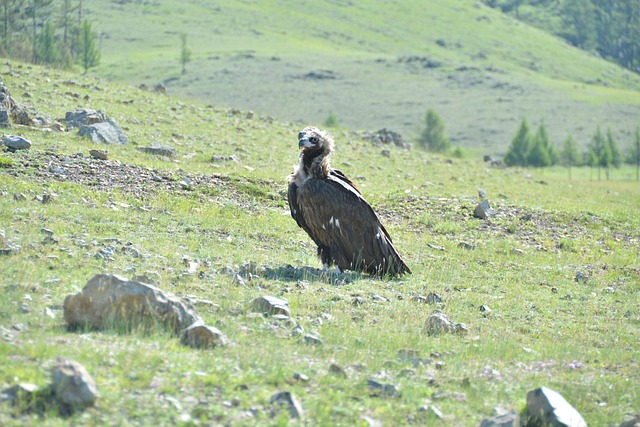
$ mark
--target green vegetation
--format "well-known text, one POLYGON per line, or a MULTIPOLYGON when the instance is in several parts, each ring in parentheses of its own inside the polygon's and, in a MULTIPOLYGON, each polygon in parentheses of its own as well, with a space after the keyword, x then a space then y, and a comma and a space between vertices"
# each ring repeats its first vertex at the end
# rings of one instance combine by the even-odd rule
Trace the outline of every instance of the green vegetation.
POLYGON ((3 79, 9 89, 28 86, 32 97, 21 100, 46 116, 59 117, 80 106, 104 110, 123 127, 133 143, 128 146, 109 146, 109 161, 92 160, 87 153, 96 146, 73 132, 46 132, 27 126, 19 131, 34 143, 30 151, 2 152, 0 172, 0 218, 3 246, 20 249, 0 256, 0 328, 0 379, 3 389, 18 382, 48 384, 48 366, 57 357, 73 358, 84 365, 97 381, 100 394, 97 407, 65 419, 50 411, 39 415, 2 402, 0 425, 45 425, 283 425, 289 421, 286 411, 273 416, 269 398, 278 391, 289 390, 305 408, 305 423, 317 425, 360 425, 371 419, 386 425, 477 425, 497 408, 522 410, 526 391, 544 385, 559 391, 593 425, 617 425, 637 409, 638 338, 640 294, 638 284, 640 228, 640 189, 629 166, 611 170, 611 181, 591 181, 587 168, 574 168, 570 182, 562 168, 550 166, 545 171, 491 168, 472 155, 456 160, 422 150, 390 148, 388 157, 350 130, 334 130, 337 147, 333 164, 353 179, 379 215, 414 274, 392 282, 350 273, 333 280, 304 273, 303 267, 320 267, 313 243, 290 217, 286 201, 286 178, 298 156, 296 136, 302 126, 263 115, 185 101, 86 76, 13 63, 3 79), (151 275, 161 289, 192 300, 206 323, 221 329, 233 343, 225 348, 204 351, 187 348, 162 331, 65 331, 61 308, 66 295, 77 292, 95 273, 151 275), (323 339, 322 347, 307 346, 292 332, 293 322, 250 314, 249 302, 265 293, 289 300, 293 321, 323 339), (427 336, 423 330, 427 316, 437 310, 468 327, 468 335, 427 336), (479 187, 484 189, 498 215, 484 221, 472 217, 479 187), (135 148, 164 140, 178 151, 174 158, 155 157, 135 148), (374 396, 367 379, 395 385, 401 393, 395 397, 374 396), (427 304, 429 292, 439 294, 443 303, 427 304), (111 260, 96 254, 112 246, 111 260), (439 420, 427 407, 436 406, 445 419, 439 420), (232 156, 236 161, 212 161, 213 156, 232 156), (346 377, 335 374, 334 363, 345 370, 346 377), (37 200, 45 193, 52 196, 48 204, 37 200), (193 181, 189 187, 178 184, 184 177, 193 181))
POLYGON ((418 144, 422 147, 434 152, 445 153, 451 148, 451 143, 445 135, 445 129, 443 121, 437 113, 434 110, 430 109, 426 111, 425 122, 425 126, 418 140, 418 144))

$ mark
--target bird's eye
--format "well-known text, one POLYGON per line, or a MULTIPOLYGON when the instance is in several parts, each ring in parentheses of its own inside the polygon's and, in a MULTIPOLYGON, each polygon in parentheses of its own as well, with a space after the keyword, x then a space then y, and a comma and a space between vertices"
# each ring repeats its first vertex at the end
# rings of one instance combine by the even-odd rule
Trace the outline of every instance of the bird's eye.
POLYGON ((318 141, 318 137, 317 137, 313 136, 315 137, 310 137, 309 140, 311 143, 316 144, 318 141))

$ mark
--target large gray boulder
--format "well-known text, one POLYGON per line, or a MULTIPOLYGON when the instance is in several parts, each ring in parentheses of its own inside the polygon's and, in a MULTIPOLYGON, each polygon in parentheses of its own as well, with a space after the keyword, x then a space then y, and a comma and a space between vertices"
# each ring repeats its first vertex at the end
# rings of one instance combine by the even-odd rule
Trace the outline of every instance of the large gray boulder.
POLYGON ((63 305, 65 322, 70 329, 86 328, 103 329, 111 329, 121 327, 127 329, 136 329, 140 327, 149 327, 160 324, 177 334, 201 319, 191 305, 175 297, 167 295, 155 286, 125 279, 115 275, 99 274, 89 280, 81 292, 66 297, 63 305))
POLYGON ((103 122, 91 124, 92 125, 83 125, 79 127, 79 135, 91 139, 93 143, 120 144, 125 145, 129 143, 129 139, 120 128, 114 119, 110 118, 103 122))

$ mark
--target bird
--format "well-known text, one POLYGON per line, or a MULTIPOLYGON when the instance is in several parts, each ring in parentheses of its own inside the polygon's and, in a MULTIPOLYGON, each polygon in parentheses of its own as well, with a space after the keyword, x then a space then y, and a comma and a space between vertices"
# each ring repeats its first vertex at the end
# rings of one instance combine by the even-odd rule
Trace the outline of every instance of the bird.
POLYGON ((323 265, 324 272, 335 264, 337 273, 348 270, 362 272, 382 277, 387 276, 393 278, 411 273, 396 249, 389 234, 370 205, 352 181, 340 171, 332 168, 330 164, 330 158, 334 149, 334 140, 328 132, 309 125, 298 133, 299 163, 288 177, 288 202, 291 215, 299 227, 305 231, 317 245, 317 253, 323 265))

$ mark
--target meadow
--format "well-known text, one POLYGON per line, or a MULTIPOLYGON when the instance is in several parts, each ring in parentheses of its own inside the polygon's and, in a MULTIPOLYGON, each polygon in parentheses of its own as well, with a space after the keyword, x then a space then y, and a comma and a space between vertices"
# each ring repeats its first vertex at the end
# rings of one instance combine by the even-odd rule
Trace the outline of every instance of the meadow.
POLYGON ((0 331, 0 388, 23 382, 48 384, 50 363, 60 356, 81 362, 97 380, 100 396, 95 407, 65 419, 54 412, 28 413, 2 403, 1 425, 289 425, 289 412, 272 410, 269 400, 277 391, 290 391, 304 408, 304 425, 473 425, 503 410, 523 411, 527 391, 544 385, 559 392, 594 426, 616 426, 638 409, 640 269, 640 188, 631 169, 614 170, 610 181, 596 181, 590 169, 574 169, 570 181, 566 169, 494 169, 475 156, 455 160, 423 151, 389 147, 389 157, 350 128, 331 129, 338 145, 332 164, 353 179, 377 212, 413 274, 393 281, 351 273, 329 277, 312 274, 320 265, 312 242, 290 217, 286 201, 286 178, 297 161, 297 132, 307 124, 160 95, 124 84, 16 63, 2 65, 2 78, 16 99, 55 119, 76 108, 101 109, 121 125, 132 144, 108 147, 109 161, 90 158, 89 149, 98 148, 72 131, 55 133, 22 126, 2 131, 26 136, 34 143, 30 151, 0 152, 0 226, 3 247, 16 249, 0 257, 0 331), (228 335, 230 345, 210 350, 189 349, 163 330, 132 334, 115 327, 107 331, 66 331, 61 303, 97 273, 152 276, 160 289, 196 302, 199 315, 228 335), (250 301, 265 294, 288 299, 293 314, 289 320, 251 314, 250 301), (467 326, 468 334, 426 335, 425 319, 435 311, 467 326), (485 220, 472 217, 482 188, 497 214, 485 220), (177 149, 174 158, 157 157, 135 148, 164 143, 177 149), (397 394, 382 397, 368 386, 368 379, 395 386, 397 394), (322 339, 322 346, 308 346, 293 330, 298 326, 322 339), (113 248, 112 260, 96 255, 107 247, 113 248), (49 204, 37 200, 43 194, 53 195, 49 204), (430 303, 429 293, 438 295, 442 302, 430 303), (178 184, 187 177, 192 185, 178 184))
POLYGON ((371 1, 215 1, 123 1, 108 4, 98 0, 83 1, 85 16, 93 21, 102 53, 101 65, 89 71, 93 75, 134 85, 163 83, 171 95, 225 108, 237 108, 290 121, 321 123, 332 113, 348 129, 368 130, 391 129, 413 140, 424 126, 425 112, 433 108, 444 120, 448 137, 459 147, 494 156, 504 154, 523 117, 535 127, 544 121, 551 139, 559 146, 570 133, 584 150, 598 126, 611 129, 622 149, 630 145, 640 116, 640 76, 592 54, 581 50, 473 0, 445 0, 389 2, 371 1), (181 33, 187 35, 187 47, 192 53, 185 75, 181 74, 181 33))

